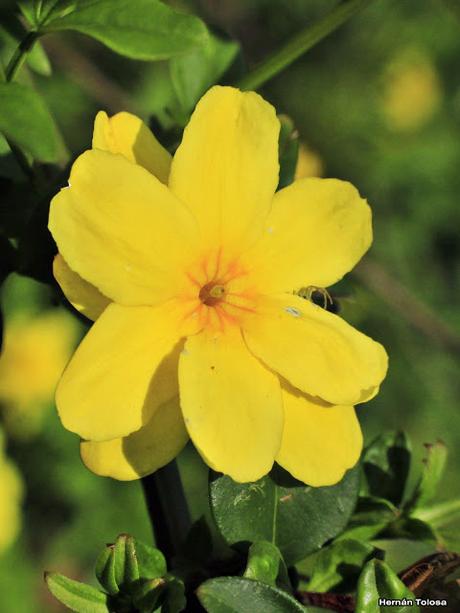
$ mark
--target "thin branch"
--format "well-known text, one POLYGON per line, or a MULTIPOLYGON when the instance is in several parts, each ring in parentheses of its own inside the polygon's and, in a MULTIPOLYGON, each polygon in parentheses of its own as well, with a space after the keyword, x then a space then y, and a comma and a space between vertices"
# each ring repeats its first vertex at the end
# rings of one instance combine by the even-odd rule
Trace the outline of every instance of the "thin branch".
POLYGON ((115 113, 121 110, 135 110, 135 103, 117 83, 113 81, 93 63, 75 48, 65 43, 58 37, 48 36, 42 43, 54 64, 70 75, 83 91, 87 93, 110 113, 115 113))
POLYGON ((339 27, 357 12, 368 4, 371 0, 345 0, 340 3, 322 19, 312 25, 305 28, 279 49, 272 54, 253 70, 240 80, 237 85, 241 90, 257 89, 286 68, 307 51, 339 27))
POLYGON ((428 306, 396 279, 380 264, 372 259, 367 258, 354 269, 354 275, 358 278, 393 310, 398 313, 401 317, 435 343, 440 346, 456 353, 460 353, 460 335, 448 325, 428 306))

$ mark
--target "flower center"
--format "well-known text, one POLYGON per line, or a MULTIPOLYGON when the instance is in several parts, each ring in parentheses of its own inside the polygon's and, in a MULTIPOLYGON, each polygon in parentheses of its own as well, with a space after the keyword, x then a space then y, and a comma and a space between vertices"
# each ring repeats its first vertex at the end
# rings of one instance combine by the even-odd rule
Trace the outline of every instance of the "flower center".
POLYGON ((199 293, 199 298, 201 302, 207 306, 213 307, 220 303, 224 299, 225 293, 225 286, 214 282, 211 282, 204 285, 201 289, 199 293))

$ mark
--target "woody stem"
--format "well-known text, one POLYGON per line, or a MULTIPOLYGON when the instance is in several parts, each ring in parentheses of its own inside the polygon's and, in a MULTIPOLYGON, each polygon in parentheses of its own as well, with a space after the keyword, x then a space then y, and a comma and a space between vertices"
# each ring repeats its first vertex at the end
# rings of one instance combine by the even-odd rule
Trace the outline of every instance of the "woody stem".
POLYGON ((142 479, 142 486, 157 548, 161 550, 165 557, 169 567, 184 543, 191 525, 191 521, 179 471, 175 459, 167 465, 142 479))

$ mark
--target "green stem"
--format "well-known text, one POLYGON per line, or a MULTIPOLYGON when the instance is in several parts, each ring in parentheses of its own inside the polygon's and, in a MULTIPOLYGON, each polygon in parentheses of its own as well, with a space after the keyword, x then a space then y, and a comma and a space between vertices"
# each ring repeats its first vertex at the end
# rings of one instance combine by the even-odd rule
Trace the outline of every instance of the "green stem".
POLYGON ((191 521, 179 471, 175 459, 169 464, 152 474, 142 479, 142 483, 148 511, 153 530, 157 548, 161 550, 170 566, 172 560, 180 550, 184 543, 191 526, 191 521))
POLYGON ((5 70, 5 79, 8 83, 13 80, 22 66, 26 58, 39 36, 38 32, 34 31, 30 31, 20 43, 14 53, 5 70))
MULTIPOLYGON (((5 81, 10 82, 14 79, 22 66, 26 58, 39 36, 38 32, 34 31, 30 31, 20 43, 16 49, 5 70, 5 81)), ((21 149, 6 137, 5 137, 12 153, 21 169, 31 182, 35 183, 35 177, 33 169, 26 156, 21 149)))
POLYGON ((258 66, 241 79, 237 85, 241 90, 257 89, 287 67, 316 44, 336 29, 363 7, 369 4, 370 0, 344 0, 322 19, 313 25, 305 28, 292 39, 271 55, 258 66))
POLYGON ((434 527, 441 527, 460 517, 460 499, 449 500, 429 507, 419 509, 411 515, 417 518, 428 523, 434 527))

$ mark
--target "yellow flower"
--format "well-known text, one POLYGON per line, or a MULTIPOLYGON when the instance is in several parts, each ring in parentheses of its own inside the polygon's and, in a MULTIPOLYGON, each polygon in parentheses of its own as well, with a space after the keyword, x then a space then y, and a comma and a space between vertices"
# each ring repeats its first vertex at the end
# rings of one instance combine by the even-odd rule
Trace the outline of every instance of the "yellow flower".
POLYGON ((442 95, 438 74, 430 59, 421 52, 409 49, 399 55, 389 66, 386 71, 385 86, 383 101, 383 109, 388 124, 393 130, 410 132, 418 129, 431 119, 440 106, 442 95))
POLYGON ((0 430, 0 552, 2 552, 15 540, 21 524, 21 511, 20 507, 22 498, 23 490, 22 481, 18 472, 14 465, 8 461, 4 453, 2 432, 0 430))
POLYGON ((279 123, 273 107, 256 94, 227 87, 214 87, 200 100, 172 160, 140 120, 124 113, 110 119, 102 112, 96 118, 92 150, 82 154, 73 165, 68 185, 52 201, 49 226, 60 250, 54 270, 63 290, 80 310, 97 319, 65 371, 57 391, 57 405, 63 425, 87 441, 82 443, 82 459, 94 473, 130 480, 156 470, 177 455, 190 437, 207 464, 241 482, 256 480, 267 473, 275 460, 300 480, 313 485, 335 484, 358 459, 363 441, 353 406, 374 396, 386 373, 387 357, 383 347, 332 314, 292 293, 304 285, 326 287, 337 281, 356 264, 371 243, 371 209, 350 183, 329 179, 303 179, 275 194, 278 181, 278 143, 279 123))
POLYGON ((8 430, 22 436, 33 434, 40 425, 43 415, 43 410, 52 402, 57 383, 76 343, 76 327, 74 319, 68 314, 59 310, 45 313, 37 316, 17 315, 6 321, 3 352, 0 358, 0 402, 3 408, 8 430))

